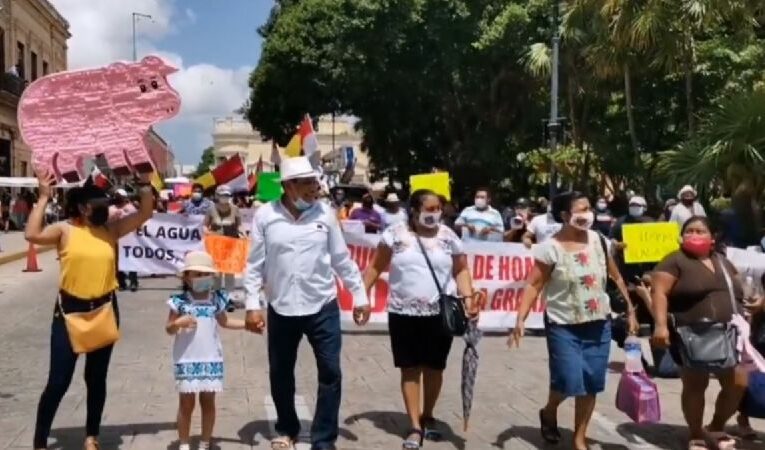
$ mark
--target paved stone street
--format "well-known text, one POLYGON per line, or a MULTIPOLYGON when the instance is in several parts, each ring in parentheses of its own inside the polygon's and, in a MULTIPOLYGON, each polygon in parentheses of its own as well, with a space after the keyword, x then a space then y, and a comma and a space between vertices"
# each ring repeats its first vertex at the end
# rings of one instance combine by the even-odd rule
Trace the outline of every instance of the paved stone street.
MULTIPOLYGON (((162 330, 166 316, 165 298, 178 286, 174 278, 142 280, 142 291, 120 295, 124 339, 116 347, 110 371, 109 393, 101 439, 105 449, 177 449, 174 422, 176 402, 170 363, 171 340, 162 330)), ((542 338, 527 338, 520 350, 506 351, 503 336, 489 336, 481 342, 481 362, 470 432, 463 434, 459 388, 462 344, 455 341, 443 393, 436 412, 448 431, 446 442, 425 445, 429 449, 512 449, 543 448, 537 427, 537 412, 546 395, 547 377, 546 354, 542 338)), ((57 279, 55 253, 49 252, 40 256, 43 273, 22 273, 23 260, 0 266, 0 408, 0 448, 31 448, 35 407, 47 374, 49 325, 57 279)), ((344 338, 344 384, 340 449, 400 449, 400 434, 407 428, 398 386, 398 375, 392 364, 387 337, 382 329, 361 332, 350 326, 344 338)), ((226 389, 218 398, 217 444, 220 449, 266 448, 274 417, 273 407, 269 404, 265 339, 245 332, 224 331, 227 376, 226 389)), ((608 391, 601 396, 592 428, 593 449, 683 448, 684 427, 679 407, 679 381, 659 381, 663 400, 664 424, 655 426, 636 426, 614 408, 614 397, 619 375, 617 371, 609 375, 608 391)), ((53 449, 81 449, 85 410, 82 363, 57 416, 51 441, 53 449)), ((315 400, 316 375, 309 347, 304 341, 298 366, 298 410, 307 429, 315 400)), ((574 404, 566 404, 561 410, 560 422, 569 438, 574 404)), ((740 448, 765 449, 763 441, 745 444, 740 448)), ((614 368, 618 371, 620 352, 614 352, 614 368)), ((765 422, 754 422, 754 427, 765 432, 765 422)), ((706 395, 711 401, 716 393, 716 386, 706 395)), ((194 433, 198 435, 199 425, 195 417, 194 433)))

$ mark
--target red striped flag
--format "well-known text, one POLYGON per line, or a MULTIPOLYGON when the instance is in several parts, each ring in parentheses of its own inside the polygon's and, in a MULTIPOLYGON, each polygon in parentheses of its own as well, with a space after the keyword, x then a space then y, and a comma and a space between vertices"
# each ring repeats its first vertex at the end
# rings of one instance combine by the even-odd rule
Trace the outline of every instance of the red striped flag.
POLYGON ((242 191, 247 190, 248 186, 247 177, 244 164, 240 156, 236 155, 220 164, 211 171, 197 178, 195 182, 201 184, 205 189, 219 185, 228 185, 234 191, 242 191))

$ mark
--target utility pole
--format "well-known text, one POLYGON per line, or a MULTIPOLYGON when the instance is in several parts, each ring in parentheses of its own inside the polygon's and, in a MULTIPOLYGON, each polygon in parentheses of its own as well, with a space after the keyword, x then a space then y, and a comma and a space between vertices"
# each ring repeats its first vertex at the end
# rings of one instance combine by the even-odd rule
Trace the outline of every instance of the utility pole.
POLYGON ((559 12, 559 0, 553 0, 553 25, 552 48, 551 92, 550 115, 548 125, 548 129, 550 144, 550 175, 549 198, 551 202, 557 191, 557 176, 554 159, 554 156, 557 151, 558 143, 558 136, 561 126, 558 114, 559 72, 559 51, 560 47, 559 12))
POLYGON ((132 14, 132 39, 133 61, 137 61, 137 56, 136 35, 136 22, 138 18, 152 19, 151 15, 134 12, 132 14))

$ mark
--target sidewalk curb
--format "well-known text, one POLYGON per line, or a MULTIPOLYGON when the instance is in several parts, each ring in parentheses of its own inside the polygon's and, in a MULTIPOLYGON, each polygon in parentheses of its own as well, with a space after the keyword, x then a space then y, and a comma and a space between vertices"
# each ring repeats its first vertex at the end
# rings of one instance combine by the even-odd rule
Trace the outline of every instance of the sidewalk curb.
MULTIPOLYGON (((25 258, 27 254, 27 250, 25 250, 4 254, 6 253, 0 253, 0 266, 12 262, 25 258)), ((55 249, 55 246, 42 246, 37 248, 37 253, 40 254, 55 249)))

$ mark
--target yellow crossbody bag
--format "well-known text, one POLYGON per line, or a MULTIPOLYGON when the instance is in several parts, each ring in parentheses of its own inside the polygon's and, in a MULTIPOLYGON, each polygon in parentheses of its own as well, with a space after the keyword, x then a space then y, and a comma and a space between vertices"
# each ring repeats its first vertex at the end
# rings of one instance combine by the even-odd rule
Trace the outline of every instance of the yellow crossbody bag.
POLYGON ((58 295, 58 306, 64 320, 69 338, 73 351, 77 354, 88 353, 109 346, 119 340, 120 334, 112 301, 110 300, 99 307, 87 312, 77 312, 65 313, 61 303, 61 295, 58 295))

